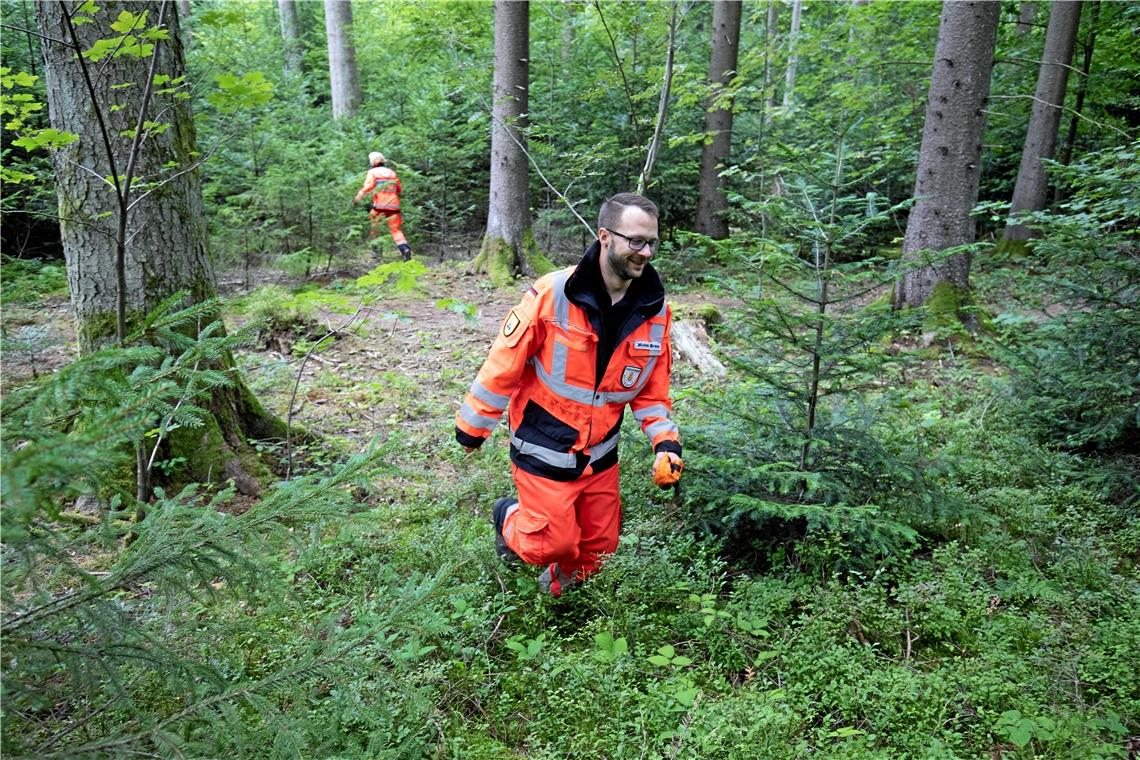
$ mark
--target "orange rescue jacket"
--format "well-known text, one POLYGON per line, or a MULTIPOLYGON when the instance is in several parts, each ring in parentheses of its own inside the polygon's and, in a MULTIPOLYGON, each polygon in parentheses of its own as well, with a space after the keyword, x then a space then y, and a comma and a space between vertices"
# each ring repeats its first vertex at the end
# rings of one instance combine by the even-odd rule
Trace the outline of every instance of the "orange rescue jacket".
POLYGON ((525 471, 562 482, 579 478, 587 469, 597 473, 617 463, 618 437, 625 408, 628 404, 655 450, 681 453, 678 426, 670 419, 671 315, 659 277, 650 265, 630 286, 636 301, 626 321, 612 341, 613 351, 603 369, 598 363, 598 350, 603 321, 592 286, 600 279, 599 246, 596 242, 578 265, 540 278, 504 320, 488 355, 456 416, 456 438, 464 446, 477 447, 490 435, 508 405, 512 462, 525 471))
POLYGON ((386 166, 381 165, 370 168, 367 172, 363 186, 357 195, 358 199, 366 194, 375 190, 372 197, 372 208, 379 210, 400 210, 399 195, 402 189, 399 179, 395 172, 386 166))

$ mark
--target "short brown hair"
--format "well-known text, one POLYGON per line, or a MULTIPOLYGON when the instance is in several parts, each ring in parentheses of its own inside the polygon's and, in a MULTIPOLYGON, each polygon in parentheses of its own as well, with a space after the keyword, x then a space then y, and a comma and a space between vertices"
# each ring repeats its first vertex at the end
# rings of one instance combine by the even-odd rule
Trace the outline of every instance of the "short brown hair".
POLYGON ((620 220, 626 207, 637 207, 656 219, 659 215, 658 207, 646 197, 633 193, 626 192, 614 195, 603 203, 599 212, 598 221, 598 228, 612 229, 620 220))

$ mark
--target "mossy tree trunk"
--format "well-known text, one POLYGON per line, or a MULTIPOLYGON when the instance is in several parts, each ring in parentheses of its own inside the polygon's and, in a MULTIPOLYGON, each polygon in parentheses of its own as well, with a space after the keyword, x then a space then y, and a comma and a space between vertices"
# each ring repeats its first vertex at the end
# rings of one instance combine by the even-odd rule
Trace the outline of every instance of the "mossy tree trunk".
POLYGON ((964 252, 938 258, 936 263, 924 264, 931 255, 975 242, 975 223, 971 213, 977 201, 980 177, 982 141, 1001 3, 985 2, 947 2, 943 4, 926 110, 914 194, 916 201, 910 213, 904 240, 903 261, 911 267, 897 282, 894 297, 895 308, 923 306, 940 282, 949 282, 962 292, 969 292, 970 256, 964 252))
POLYGON ((480 252, 474 261, 475 271, 487 273, 494 284, 503 286, 520 274, 531 276, 547 271, 552 267, 539 250, 531 232, 528 190, 528 170, 525 132, 528 107, 529 43, 529 3, 524 0, 496 0, 494 7, 494 63, 490 186, 487 228, 480 252))
MULTIPOLYGON (((194 126, 187 86, 177 84, 186 73, 175 3, 149 2, 101 2, 90 23, 74 23, 80 3, 37 3, 37 19, 44 42, 45 76, 51 127, 79 135, 79 139, 53 155, 61 230, 71 298, 81 351, 89 352, 119 340, 139 318, 174 293, 185 290, 195 304, 215 296, 216 284, 209 258, 194 126), (161 17, 170 37, 156 42, 154 55, 122 55, 81 61, 71 43, 86 52, 99 41, 120 36, 109 27, 123 11, 147 16, 145 26, 150 29, 161 17), (151 94, 144 91, 152 75, 169 78, 151 94), (133 138, 138 124, 155 121, 140 141, 133 138)), ((266 413, 242 382, 228 355, 220 368, 232 372, 233 385, 198 403, 214 414, 205 431, 186 431, 164 443, 163 458, 184 462, 169 473, 172 484, 220 479, 228 471, 246 493, 256 492, 258 478, 269 473, 252 455, 247 439, 283 436, 284 424, 266 413), (226 467, 212 467, 214 459, 226 467)))

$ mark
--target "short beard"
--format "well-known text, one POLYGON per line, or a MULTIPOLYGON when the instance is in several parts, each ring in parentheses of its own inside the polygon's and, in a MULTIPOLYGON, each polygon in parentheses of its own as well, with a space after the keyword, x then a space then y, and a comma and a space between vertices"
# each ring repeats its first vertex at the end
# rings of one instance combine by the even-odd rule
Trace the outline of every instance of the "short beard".
POLYGON ((636 277, 628 270, 628 262, 624 261, 616 255, 616 246, 615 242, 611 240, 606 252, 606 261, 610 269, 619 279, 632 281, 636 277))

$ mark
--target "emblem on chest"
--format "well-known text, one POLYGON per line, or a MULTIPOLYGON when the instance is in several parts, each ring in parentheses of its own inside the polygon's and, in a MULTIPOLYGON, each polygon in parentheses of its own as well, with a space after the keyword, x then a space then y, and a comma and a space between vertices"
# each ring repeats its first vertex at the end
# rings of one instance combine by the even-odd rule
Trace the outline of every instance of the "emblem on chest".
POLYGON ((634 387, 638 380, 642 372, 642 368, 631 365, 626 365, 623 369, 620 380, 623 387, 628 389, 634 387))

